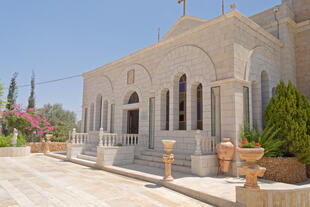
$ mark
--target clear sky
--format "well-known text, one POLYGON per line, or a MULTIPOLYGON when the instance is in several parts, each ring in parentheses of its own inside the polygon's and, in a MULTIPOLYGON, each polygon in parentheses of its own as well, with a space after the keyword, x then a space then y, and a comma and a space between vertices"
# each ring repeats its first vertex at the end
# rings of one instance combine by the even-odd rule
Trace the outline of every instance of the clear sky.
MULTIPOLYGON (((177 0, 65 0, 0 0, 0 82, 7 88, 13 72, 18 72, 17 85, 30 84, 31 70, 35 71, 37 82, 51 80, 83 73, 91 70, 157 42, 157 28, 161 27, 161 36, 163 36, 182 14, 183 10, 182 5, 177 4, 177 0)), ((77 113, 78 117, 81 117, 82 87, 82 77, 38 86, 35 91, 37 108, 47 103, 62 103, 64 107, 77 113)), ((209 19, 219 16, 221 12, 221 0, 187 0, 187 14, 193 16, 209 19)), ((230 11, 229 6, 234 1, 237 5, 237 9, 247 17, 281 3, 281 0, 225 0, 225 11, 230 11)), ((18 103, 27 106, 27 102, 30 92, 30 87, 18 88, 18 103)))

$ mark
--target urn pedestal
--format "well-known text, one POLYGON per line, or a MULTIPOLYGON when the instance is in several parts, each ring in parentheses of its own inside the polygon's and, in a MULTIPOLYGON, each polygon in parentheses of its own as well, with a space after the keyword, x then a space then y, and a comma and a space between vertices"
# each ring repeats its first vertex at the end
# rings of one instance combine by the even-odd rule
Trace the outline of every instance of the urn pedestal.
POLYGON ((43 144, 45 144, 44 151, 44 153, 49 153, 50 152, 49 145, 51 139, 53 135, 51 134, 46 134, 45 136, 47 141, 43 144))
POLYGON ((245 175, 246 177, 246 182, 244 186, 246 188, 252 190, 259 190, 260 188, 257 183, 257 177, 263 177, 264 174, 266 170, 266 168, 261 167, 257 165, 257 161, 261 159, 263 157, 264 153, 264 148, 237 148, 237 151, 241 159, 246 161, 242 166, 238 168, 240 175, 245 175))
POLYGON ((227 173, 229 170, 230 164, 233 158, 235 148, 233 144, 230 142, 230 138, 222 138, 222 142, 216 145, 218 157, 220 165, 221 171, 227 173))
POLYGON ((163 179, 165 181, 173 181, 173 178, 171 174, 171 163, 173 163, 174 159, 174 155, 172 154, 172 150, 174 145, 176 141, 174 140, 162 140, 162 142, 164 145, 165 151, 166 149, 166 154, 163 155, 163 159, 162 159, 165 164, 165 175, 163 179))

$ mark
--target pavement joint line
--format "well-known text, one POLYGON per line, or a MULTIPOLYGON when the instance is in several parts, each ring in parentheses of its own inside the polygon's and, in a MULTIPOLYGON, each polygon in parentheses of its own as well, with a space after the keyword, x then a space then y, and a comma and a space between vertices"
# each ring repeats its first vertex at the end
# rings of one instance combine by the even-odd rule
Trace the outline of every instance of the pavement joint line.
POLYGON ((95 162, 91 161, 87 161, 80 159, 73 158, 69 161, 65 155, 61 155, 53 153, 48 153, 44 155, 46 156, 63 160, 77 164, 87 166, 93 168, 103 170, 112 173, 114 173, 139 180, 145 181, 162 186, 182 194, 195 199, 199 200, 208 204, 211 204, 219 206, 235 206, 237 203, 226 199, 222 197, 218 197, 205 193, 189 188, 183 186, 172 182, 167 182, 162 180, 162 177, 155 175, 155 176, 147 173, 141 172, 136 171, 128 169, 127 168, 125 172, 121 167, 114 166, 110 166, 98 167, 95 162))

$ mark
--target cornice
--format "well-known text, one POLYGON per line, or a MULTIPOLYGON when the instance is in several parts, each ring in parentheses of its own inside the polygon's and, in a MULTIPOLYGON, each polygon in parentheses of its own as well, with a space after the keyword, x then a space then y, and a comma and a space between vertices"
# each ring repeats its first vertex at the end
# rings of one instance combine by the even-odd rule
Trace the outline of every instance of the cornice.
POLYGON ((88 72, 82 74, 83 78, 88 78, 99 71, 112 67, 131 58, 132 58, 141 54, 149 51, 163 46, 175 41, 183 38, 189 35, 206 29, 207 28, 220 23, 228 19, 235 17, 257 32, 265 37, 269 40, 276 45, 280 47, 283 47, 283 45, 278 39, 273 36, 260 26, 253 21, 243 15, 237 10, 233 10, 233 11, 227 13, 223 15, 207 21, 196 27, 178 35, 162 41, 140 50, 132 53, 127 56, 123 57, 119 59, 102 66, 88 72))

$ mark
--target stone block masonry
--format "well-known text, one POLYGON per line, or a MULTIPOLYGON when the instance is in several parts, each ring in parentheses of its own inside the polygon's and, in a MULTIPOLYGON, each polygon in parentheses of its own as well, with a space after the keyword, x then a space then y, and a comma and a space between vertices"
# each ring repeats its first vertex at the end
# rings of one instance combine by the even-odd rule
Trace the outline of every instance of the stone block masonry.
POLYGON ((289 183, 293 184, 307 181, 306 166, 306 165, 301 163, 295 158, 291 157, 287 158, 281 158, 283 157, 278 158, 266 157, 257 162, 259 165, 266 168, 267 169, 263 178, 263 179, 275 181, 280 182, 289 183))

